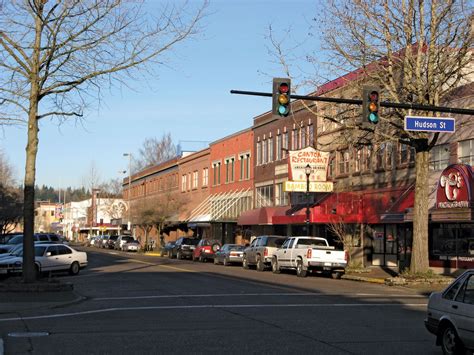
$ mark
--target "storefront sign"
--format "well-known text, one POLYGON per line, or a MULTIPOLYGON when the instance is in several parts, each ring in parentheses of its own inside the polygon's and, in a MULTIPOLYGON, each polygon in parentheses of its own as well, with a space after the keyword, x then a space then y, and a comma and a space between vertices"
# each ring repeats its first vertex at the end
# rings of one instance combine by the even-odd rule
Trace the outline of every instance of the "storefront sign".
MULTIPOLYGON (((308 187, 306 182, 285 181, 283 186, 284 192, 306 192, 308 187)), ((333 182, 309 182, 309 192, 333 192, 333 182)))
MULTIPOLYGON (((305 169, 308 164, 311 168, 311 173, 308 178, 312 182, 325 182, 327 179, 327 171, 329 160, 329 152, 325 152, 319 151, 311 147, 308 147, 301 150, 293 151, 289 151, 288 161, 289 167, 289 180, 295 181, 306 182, 307 180, 305 169)), ((306 192, 306 186, 304 190, 306 192)))
POLYGON ((473 189, 474 182, 473 173, 469 165, 457 164, 450 166, 443 171, 439 179, 438 183, 436 207, 439 208, 467 208, 472 207, 474 202, 473 189))

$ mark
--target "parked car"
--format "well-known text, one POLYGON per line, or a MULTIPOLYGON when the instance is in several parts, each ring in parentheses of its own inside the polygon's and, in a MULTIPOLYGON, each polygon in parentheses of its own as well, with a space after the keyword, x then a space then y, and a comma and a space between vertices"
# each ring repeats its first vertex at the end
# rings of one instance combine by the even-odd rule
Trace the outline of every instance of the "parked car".
MULTIPOLYGON (((63 239, 59 235, 52 233, 35 233, 33 236, 33 242, 48 242, 63 243, 63 239)), ((12 238, 5 244, 0 246, 0 254, 6 253, 10 252, 13 247, 19 244, 23 244, 23 233, 12 238)))
POLYGON ((123 250, 122 248, 125 243, 126 245, 126 243, 134 240, 134 237, 130 235, 121 235, 120 234, 114 243, 114 249, 119 250, 123 250))
POLYGON ((245 248, 244 246, 236 244, 225 244, 214 254, 214 264, 218 264, 222 263, 225 266, 229 265, 232 263, 242 263, 243 257, 243 252, 245 248))
POLYGON ((335 247, 329 245, 326 239, 318 237, 304 236, 287 237, 288 238, 280 248, 276 249, 273 253, 271 264, 273 273, 280 273, 280 269, 289 269, 296 270, 297 277, 306 277, 309 270, 329 274, 334 278, 340 279, 344 273, 347 265, 348 255, 344 250, 335 250, 335 247))
POLYGON ((210 239, 201 239, 194 250, 192 256, 192 260, 195 261, 200 260, 198 261, 204 262, 210 259, 214 259, 214 254, 221 248, 221 244, 218 240, 210 239))
POLYGON ((181 237, 177 239, 175 244, 168 254, 169 258, 173 258, 175 257, 178 259, 188 258, 192 258, 193 252, 199 242, 199 239, 187 237, 181 237))
POLYGON ((9 240, 18 235, 22 235, 24 233, 22 232, 16 232, 12 233, 0 234, 0 244, 6 244, 9 240))
POLYGON ((161 257, 166 256, 168 255, 171 249, 173 249, 174 245, 175 245, 175 241, 171 241, 169 242, 168 242, 163 246, 160 249, 160 255, 161 257))
POLYGON ((111 235, 101 235, 97 237, 99 238, 99 241, 97 247, 102 248, 107 248, 107 243, 110 236, 111 235))
POLYGON ((249 246, 244 249, 243 256, 242 265, 244 269, 248 269, 250 265, 255 265, 258 271, 263 271, 271 265, 271 261, 273 253, 278 248, 284 243, 287 238, 286 236, 274 235, 262 235, 264 236, 259 236, 254 239, 249 246))
POLYGON ((119 236, 117 235, 110 235, 104 245, 105 248, 108 249, 114 249, 116 240, 117 240, 119 236))
MULTIPOLYGON (((79 273, 80 269, 86 267, 88 263, 87 258, 87 254, 84 252, 78 251, 64 244, 43 244, 39 243, 34 245, 35 262, 35 266, 38 273, 53 271, 68 271, 71 275, 75 275, 79 273)), ((23 250, 20 250, 9 258, 0 259, 0 274, 17 274, 22 272, 23 254, 23 250)))
POLYGON ((140 249, 140 244, 138 240, 132 239, 134 240, 129 240, 129 241, 122 245, 122 251, 133 251, 138 252, 140 249))
POLYGON ((424 322, 428 331, 436 335, 436 345, 440 345, 444 354, 464 354, 466 350, 474 351, 474 269, 466 271, 461 275, 449 286, 442 292, 436 292, 431 294, 429 298, 427 310, 427 317, 424 322))

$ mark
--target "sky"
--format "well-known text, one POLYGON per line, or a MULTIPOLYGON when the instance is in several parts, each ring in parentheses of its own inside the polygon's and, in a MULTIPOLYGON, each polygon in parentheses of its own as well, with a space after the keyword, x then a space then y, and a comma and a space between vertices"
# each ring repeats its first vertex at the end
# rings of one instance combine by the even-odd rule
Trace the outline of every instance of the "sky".
MULTIPOLYGON (((100 107, 95 107, 86 112, 86 116, 79 124, 73 121, 58 126, 57 121, 46 120, 41 122, 39 136, 39 147, 36 170, 36 184, 58 188, 87 186, 87 179, 93 165, 102 182, 125 177, 121 171, 128 170, 128 158, 122 155, 130 152, 135 156, 146 138, 157 137, 170 133, 174 142, 187 151, 203 149, 211 142, 252 126, 254 117, 271 110, 271 98, 229 94, 232 89, 254 91, 271 92, 272 77, 285 77, 283 69, 274 63, 274 58, 268 54, 269 41, 266 37, 269 25, 279 32, 291 27, 293 36, 303 38, 307 35, 308 25, 317 10, 317 1, 303 0, 211 0, 203 31, 197 38, 178 44, 166 66, 155 69, 160 77, 151 79, 147 83, 131 82, 133 90, 124 88, 106 94, 100 107)), ((26 134, 26 127, 4 127, 0 133, 0 147, 13 167, 19 185, 24 181, 26 134)), ((191 4, 197 4, 198 0, 191 0, 191 4)))

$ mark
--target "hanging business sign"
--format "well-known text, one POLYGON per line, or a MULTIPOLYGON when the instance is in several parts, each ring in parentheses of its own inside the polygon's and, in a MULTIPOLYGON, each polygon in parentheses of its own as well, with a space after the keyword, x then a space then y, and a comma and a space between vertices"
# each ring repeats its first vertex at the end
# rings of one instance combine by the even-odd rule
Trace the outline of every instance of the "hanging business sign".
MULTIPOLYGON (((283 190, 286 192, 306 192, 308 188, 307 182, 285 181, 283 185, 283 190)), ((309 192, 333 192, 333 182, 309 182, 309 192)))
POLYGON ((461 164, 456 164, 448 167, 443 171, 439 179, 438 183, 436 203, 436 208, 465 208, 474 207, 474 175, 470 166, 461 164))
POLYGON ((295 151, 289 151, 288 159, 289 169, 289 180, 296 182, 307 182, 306 168, 309 164, 310 169, 309 182, 325 182, 327 179, 327 172, 329 161, 329 152, 323 152, 310 147, 308 147, 303 149, 295 151))

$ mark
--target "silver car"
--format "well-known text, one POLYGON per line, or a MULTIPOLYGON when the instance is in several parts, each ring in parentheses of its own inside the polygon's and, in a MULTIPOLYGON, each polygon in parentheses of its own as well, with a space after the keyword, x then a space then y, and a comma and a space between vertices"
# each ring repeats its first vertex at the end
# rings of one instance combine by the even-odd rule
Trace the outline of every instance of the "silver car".
POLYGON ((218 264, 222 263, 225 267, 226 266, 232 263, 242 263, 244 246, 236 244, 224 244, 221 249, 215 252, 214 259, 214 264, 218 264))
POLYGON ((426 328, 432 333, 436 335, 436 344, 441 346, 444 354, 463 354, 467 348, 469 350, 474 350, 474 268, 465 272, 454 281, 447 289, 442 292, 435 292, 430 295, 425 323, 426 328))

